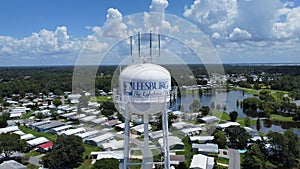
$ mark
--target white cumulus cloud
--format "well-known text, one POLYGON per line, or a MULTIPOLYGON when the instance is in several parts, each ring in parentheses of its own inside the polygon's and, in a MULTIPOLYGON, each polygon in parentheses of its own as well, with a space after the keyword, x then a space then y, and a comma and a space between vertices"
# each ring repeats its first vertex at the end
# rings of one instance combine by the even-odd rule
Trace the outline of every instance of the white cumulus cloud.
POLYGON ((119 11, 118 9, 110 8, 109 8, 107 12, 106 18, 107 18, 104 28, 102 31, 102 35, 105 37, 112 38, 123 38, 128 36, 127 31, 127 26, 122 20, 122 15, 119 11))
POLYGON ((241 41, 251 39, 251 37, 252 37, 250 33, 245 30, 241 30, 240 28, 235 28, 232 33, 229 34, 229 39, 232 41, 241 41))

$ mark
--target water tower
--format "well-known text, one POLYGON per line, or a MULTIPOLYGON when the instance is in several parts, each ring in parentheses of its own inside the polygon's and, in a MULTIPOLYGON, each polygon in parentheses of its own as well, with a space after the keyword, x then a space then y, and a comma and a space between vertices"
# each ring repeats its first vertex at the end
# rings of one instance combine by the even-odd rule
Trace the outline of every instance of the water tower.
MULTIPOLYGON (((171 81, 171 76, 168 70, 161 66, 153 63, 152 48, 152 34, 150 33, 149 43, 150 48, 148 56, 141 56, 140 47, 140 34, 138 34, 138 58, 134 59, 132 52, 132 37, 130 37, 132 64, 130 64, 120 71, 118 88, 114 90, 114 101, 117 108, 125 118, 125 134, 124 157, 124 161, 121 167, 125 169, 129 168, 130 165, 137 165, 138 163, 133 164, 129 162, 130 154, 130 123, 131 115, 135 114, 143 116, 144 134, 144 142, 141 148, 143 156, 143 161, 141 164, 143 169, 148 169, 152 168, 153 164, 163 164, 165 169, 170 169, 170 164, 168 138, 168 119, 167 106, 170 101, 171 81), (163 140, 164 145, 162 149, 164 155, 163 162, 153 162, 153 158, 151 150, 149 147, 149 116, 160 113, 162 114, 163 140)), ((158 58, 160 54, 160 35, 158 35, 158 56, 155 57, 158 58)))

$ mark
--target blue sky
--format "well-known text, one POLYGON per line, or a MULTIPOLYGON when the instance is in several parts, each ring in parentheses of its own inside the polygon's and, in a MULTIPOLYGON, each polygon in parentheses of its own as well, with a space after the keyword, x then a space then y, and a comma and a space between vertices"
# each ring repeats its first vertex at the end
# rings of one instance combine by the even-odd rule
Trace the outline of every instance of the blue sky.
MULTIPOLYGON (((300 63, 300 6, 299 1, 295 0, 213 0, 178 0, 174 1, 160 0, 88 0, 28 0, 24 1, 18 0, 2 0, 0 3, 0 66, 59 65, 74 65, 79 54, 83 46, 88 39, 95 34, 97 30, 101 30, 109 19, 123 17, 137 13, 142 13, 152 11, 176 15, 194 24, 210 39, 217 51, 223 63, 300 63)), ((127 33, 131 31, 126 30, 127 33)))

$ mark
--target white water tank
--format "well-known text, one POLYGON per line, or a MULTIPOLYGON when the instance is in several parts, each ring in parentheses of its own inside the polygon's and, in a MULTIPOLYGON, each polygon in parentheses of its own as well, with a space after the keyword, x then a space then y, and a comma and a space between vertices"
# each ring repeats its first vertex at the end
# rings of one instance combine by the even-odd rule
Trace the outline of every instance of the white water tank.
POLYGON ((161 66, 149 63, 145 63, 143 64, 136 64, 130 65, 126 67, 121 71, 119 79, 119 85, 121 92, 121 96, 125 102, 125 106, 130 113, 141 114, 153 114, 162 112, 165 108, 166 104, 170 100, 171 78, 170 74, 168 70, 161 66))

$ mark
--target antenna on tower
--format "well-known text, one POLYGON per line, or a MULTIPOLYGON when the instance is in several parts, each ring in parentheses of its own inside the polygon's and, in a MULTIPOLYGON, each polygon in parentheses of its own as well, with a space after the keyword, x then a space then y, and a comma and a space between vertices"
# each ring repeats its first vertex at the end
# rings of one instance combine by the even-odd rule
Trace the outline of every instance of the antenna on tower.
POLYGON ((130 51, 132 62, 133 63, 134 63, 133 52, 132 40, 132 36, 130 36, 130 51))
POLYGON ((138 32, 138 55, 140 58, 140 63, 142 63, 142 60, 140 52, 140 32, 138 32))
POLYGON ((150 43, 150 57, 152 63, 152 32, 150 30, 150 41, 149 39, 150 43))
POLYGON ((160 56, 160 34, 158 34, 158 60, 160 56))

